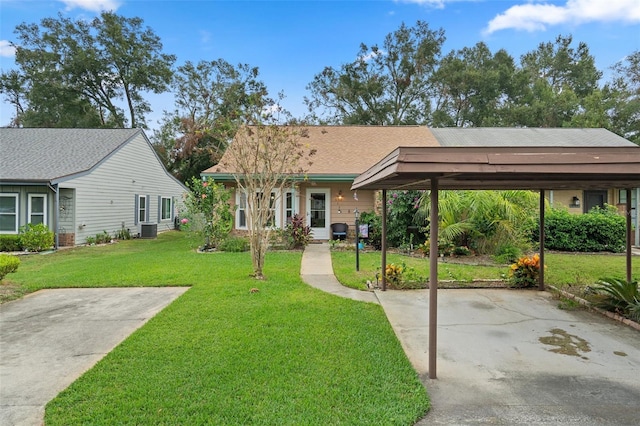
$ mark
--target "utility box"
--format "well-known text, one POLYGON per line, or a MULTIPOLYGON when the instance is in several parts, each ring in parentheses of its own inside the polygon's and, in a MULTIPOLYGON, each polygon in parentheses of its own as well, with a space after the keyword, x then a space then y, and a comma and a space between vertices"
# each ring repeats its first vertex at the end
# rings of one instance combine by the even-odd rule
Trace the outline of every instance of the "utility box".
POLYGON ((153 223, 145 223, 141 224, 141 230, 140 237, 143 238, 147 238, 151 239, 157 237, 157 224, 153 223))

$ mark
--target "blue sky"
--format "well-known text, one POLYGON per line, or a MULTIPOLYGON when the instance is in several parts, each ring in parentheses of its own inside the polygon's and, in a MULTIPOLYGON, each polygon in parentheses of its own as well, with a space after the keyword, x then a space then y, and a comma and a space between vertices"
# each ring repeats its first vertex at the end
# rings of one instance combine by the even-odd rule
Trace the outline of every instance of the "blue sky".
MULTIPOLYGON (((8 42, 17 40, 12 30, 22 22, 39 23, 42 18, 55 16, 59 13, 74 19, 90 19, 104 9, 129 17, 139 17, 160 36, 165 52, 177 55, 177 64, 222 58, 233 64, 244 63, 259 67, 261 77, 273 96, 282 91, 287 96, 282 105, 297 116, 306 112, 303 103, 307 84, 326 66, 338 67, 356 58, 360 44, 382 44, 384 37, 404 23, 411 26, 418 20, 427 21, 432 29, 444 28, 447 40, 442 53, 471 46, 483 40, 493 52, 504 47, 516 60, 526 52, 536 49, 539 43, 552 41, 559 35, 573 35, 575 43, 582 41, 587 43, 599 69, 603 71, 635 50, 640 50, 640 0, 472 0, 278 1, 134 0, 0 0, 0 69, 6 71, 14 67, 13 50, 8 42)), ((173 109, 171 95, 149 96, 154 112, 148 117, 150 126, 155 128, 163 110, 173 109)), ((0 107, 0 126, 8 123, 11 111, 4 102, 0 107)))

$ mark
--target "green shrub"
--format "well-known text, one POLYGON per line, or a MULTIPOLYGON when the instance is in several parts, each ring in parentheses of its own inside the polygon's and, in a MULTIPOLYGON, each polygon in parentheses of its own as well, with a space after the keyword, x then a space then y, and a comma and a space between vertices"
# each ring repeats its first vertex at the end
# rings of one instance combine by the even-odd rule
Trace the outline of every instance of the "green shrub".
POLYGON ((96 234, 95 239, 95 243, 98 244, 105 244, 110 242, 112 238, 111 237, 109 233, 105 230, 102 233, 96 234))
POLYGON ((598 293, 603 294, 604 298, 595 304, 604 309, 617 313, 635 320, 640 320, 640 293, 637 281, 628 281, 616 278, 604 278, 598 281, 598 285, 593 289, 598 293))
POLYGON ((22 251, 22 246, 20 240, 20 236, 16 234, 2 234, 0 237, 0 252, 7 252, 22 251))
POLYGON ((498 247, 494 256, 494 260, 498 263, 505 264, 511 263, 515 263, 522 255, 522 250, 518 247, 514 245, 509 244, 505 244, 498 247))
POLYGON ((377 250, 381 250, 381 236, 382 234, 381 217, 374 212, 362 212, 360 216, 359 224, 368 224, 368 236, 367 243, 372 246, 377 250))
POLYGON ((545 216, 545 244, 548 249, 565 251, 586 252, 599 252, 603 251, 618 252, 624 251, 626 242, 625 231, 626 227, 625 218, 617 213, 615 208, 602 209, 596 208, 585 214, 570 214, 567 210, 551 209, 545 216))
POLYGON ((16 256, 5 254, 0 254, 0 280, 2 280, 7 274, 15 272, 20 264, 20 259, 16 256))
POLYGON ((45 225, 41 223, 36 225, 30 224, 25 225, 20 228, 20 242, 23 249, 27 251, 38 252, 51 248, 54 244, 54 233, 48 229, 49 228, 45 225))
POLYGON ((115 238, 119 240, 129 240, 132 238, 129 229, 123 228, 120 229, 120 230, 115 233, 115 238))
POLYGON ((396 191, 389 191, 387 202, 388 217, 387 226, 387 241, 389 246, 401 248, 403 244, 421 244, 425 239, 425 235, 418 231, 421 229, 415 219, 416 214, 423 191, 409 190, 400 190, 396 191))
POLYGON ((228 237, 221 242, 218 246, 218 250, 229 252, 244 252, 248 251, 250 247, 248 239, 244 237, 228 237))

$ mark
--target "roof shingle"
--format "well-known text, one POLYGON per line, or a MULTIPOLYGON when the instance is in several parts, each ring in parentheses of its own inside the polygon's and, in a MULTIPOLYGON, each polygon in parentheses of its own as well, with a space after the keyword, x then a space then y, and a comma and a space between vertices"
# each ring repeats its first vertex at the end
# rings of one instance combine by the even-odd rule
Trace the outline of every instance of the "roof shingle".
POLYGON ((9 181, 49 181, 89 170, 142 130, 136 129, 64 129, 42 128, 1 128, 0 133, 0 180, 9 181))

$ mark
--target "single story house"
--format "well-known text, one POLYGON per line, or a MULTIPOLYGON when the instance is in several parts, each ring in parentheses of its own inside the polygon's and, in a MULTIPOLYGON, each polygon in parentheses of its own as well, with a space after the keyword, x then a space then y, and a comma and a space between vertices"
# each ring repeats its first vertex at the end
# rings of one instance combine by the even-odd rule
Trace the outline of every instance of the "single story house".
MULTIPOLYGON (((314 238, 318 240, 326 240, 331 238, 331 223, 346 223, 353 234, 355 223, 355 209, 360 212, 373 211, 376 205, 376 191, 350 191, 354 178, 399 145, 412 146, 438 146, 438 142, 426 126, 308 126, 308 136, 303 142, 316 152, 304 177, 298 176, 293 187, 286 190, 284 194, 273 194, 275 201, 275 227, 284 227, 288 219, 296 213, 306 217, 307 225, 311 227, 314 238)), ((227 153, 218 164, 202 172, 202 178, 208 177, 235 189, 235 181, 232 170, 228 170, 220 165, 227 163, 227 153)), ((234 228, 240 231, 248 229, 244 213, 245 205, 244 198, 237 190, 233 199, 236 206, 234 228)), ((233 142, 229 148, 233 149, 233 142)))
POLYGON ((167 172, 144 132, 139 129, 65 129, 43 128, 1 128, 0 136, 0 234, 17 234, 22 225, 43 223, 56 233, 56 247, 83 244, 87 239, 105 231, 112 236, 118 231, 127 230, 134 236, 153 237, 159 231, 174 229, 176 213, 188 189, 167 172))
MULTIPOLYGON (((287 190, 285 194, 273 194, 275 199, 275 223, 277 227, 283 226, 289 217, 296 213, 304 216, 316 239, 323 240, 331 238, 331 223, 347 223, 352 233, 355 221, 354 210, 361 212, 377 209, 377 191, 369 190, 352 191, 351 186, 355 178, 398 147, 544 147, 582 147, 637 146, 631 142, 604 129, 492 128, 429 128, 425 126, 308 126, 308 137, 304 143, 317 150, 304 178, 298 177, 295 186, 287 190)), ((587 211, 596 205, 626 205, 626 190, 611 189, 548 191, 549 202, 555 206, 563 205, 576 214, 587 211)), ((235 187, 233 172, 219 165, 203 171, 201 177, 209 177, 230 187, 235 187)), ((246 230, 242 194, 235 193, 234 201, 236 206, 235 230, 246 230)), ((633 220, 638 230, 638 188, 632 192, 633 220)), ((224 156, 219 164, 227 164, 224 156)))

